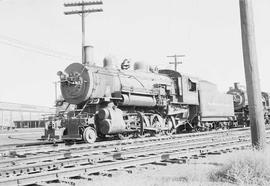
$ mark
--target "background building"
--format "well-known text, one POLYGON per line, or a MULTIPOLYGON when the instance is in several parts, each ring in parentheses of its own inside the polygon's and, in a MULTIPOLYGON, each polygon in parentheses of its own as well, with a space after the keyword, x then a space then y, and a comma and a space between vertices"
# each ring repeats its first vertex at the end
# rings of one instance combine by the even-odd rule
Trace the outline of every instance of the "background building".
POLYGON ((0 128, 29 128, 44 127, 44 116, 53 115, 55 112, 55 108, 51 107, 40 106, 21 104, 16 103, 0 102, 0 128))

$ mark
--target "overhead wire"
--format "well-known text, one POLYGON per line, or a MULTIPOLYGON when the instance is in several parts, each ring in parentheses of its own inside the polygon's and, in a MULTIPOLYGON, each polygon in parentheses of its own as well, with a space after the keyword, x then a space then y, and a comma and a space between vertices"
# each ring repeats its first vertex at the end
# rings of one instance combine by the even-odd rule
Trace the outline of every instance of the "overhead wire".
POLYGON ((80 58, 75 56, 72 56, 68 54, 63 52, 57 51, 47 48, 28 43, 8 36, 0 35, 0 44, 8 45, 9 46, 18 48, 23 50, 37 53, 48 56, 53 57, 59 58, 71 61, 80 61, 80 58))
POLYGON ((8 37, 10 36, 5 36, 0 34, 0 38, 2 38, 9 41, 13 42, 17 42, 17 43, 22 45, 27 46, 34 48, 36 48, 40 50, 49 51, 47 52, 57 53, 62 55, 66 55, 70 56, 70 55, 63 52, 57 51, 47 48, 40 46, 34 45, 30 43, 28 43, 24 41, 19 40, 14 38, 8 37))

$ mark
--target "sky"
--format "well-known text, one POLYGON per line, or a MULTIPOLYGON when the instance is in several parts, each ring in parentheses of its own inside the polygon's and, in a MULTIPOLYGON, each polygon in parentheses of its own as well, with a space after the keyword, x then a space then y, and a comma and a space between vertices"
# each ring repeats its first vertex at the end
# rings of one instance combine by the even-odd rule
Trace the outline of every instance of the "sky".
MULTIPOLYGON (((160 68, 174 68, 169 63, 172 59, 167 58, 167 55, 184 54, 183 63, 177 68, 180 72, 194 76, 216 83, 220 91, 226 92, 235 81, 245 85, 241 40, 239 0, 135 0, 103 0, 103 5, 94 8, 103 8, 104 12, 89 14, 86 18, 86 40, 87 44, 94 46, 94 57, 96 64, 101 65, 104 57, 108 55, 114 55, 119 65, 126 57, 134 61, 140 61, 152 65, 156 65, 160 68)), ((71 62, 80 62, 81 50, 81 19, 79 15, 64 15, 64 11, 76 9, 63 7, 63 2, 77 2, 69 0, 0 0, 0 80, 1 84, 0 101, 47 106, 53 106, 55 98, 54 82, 58 80, 57 71, 63 71, 71 62)), ((261 84, 261 89, 270 92, 269 74, 270 46, 270 0, 253 0, 257 52, 261 84)))

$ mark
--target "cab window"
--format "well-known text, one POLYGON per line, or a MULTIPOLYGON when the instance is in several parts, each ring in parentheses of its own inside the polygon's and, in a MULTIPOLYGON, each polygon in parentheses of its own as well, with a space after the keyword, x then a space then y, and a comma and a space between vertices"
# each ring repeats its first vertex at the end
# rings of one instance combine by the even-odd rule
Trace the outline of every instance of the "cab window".
POLYGON ((196 83, 192 81, 189 79, 188 80, 188 85, 189 91, 195 92, 196 90, 196 83))

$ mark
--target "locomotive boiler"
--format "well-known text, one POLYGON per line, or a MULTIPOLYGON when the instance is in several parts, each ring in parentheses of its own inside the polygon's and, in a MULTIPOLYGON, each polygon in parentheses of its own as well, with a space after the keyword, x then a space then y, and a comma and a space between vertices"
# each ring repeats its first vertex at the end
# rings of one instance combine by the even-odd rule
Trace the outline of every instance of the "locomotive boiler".
POLYGON ((107 57, 103 59, 103 67, 96 66, 92 62, 88 65, 77 63, 72 63, 62 72, 58 72, 61 84, 60 88, 64 99, 68 104, 75 105, 77 108, 67 114, 67 117, 63 123, 65 128, 62 139, 67 140, 72 140, 83 139, 87 142, 91 143, 95 141, 97 137, 102 138, 109 136, 117 136, 122 139, 126 138, 159 134, 167 134, 196 129, 202 130, 214 126, 212 125, 227 124, 233 115, 232 96, 219 93, 214 84, 191 77, 172 70, 153 70, 146 65, 140 62, 135 63, 133 69, 116 69, 113 58, 107 57))

